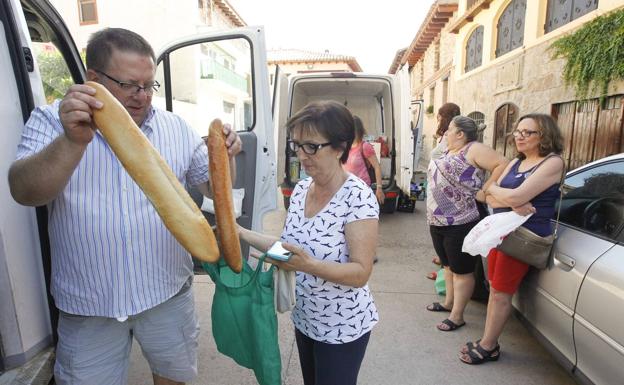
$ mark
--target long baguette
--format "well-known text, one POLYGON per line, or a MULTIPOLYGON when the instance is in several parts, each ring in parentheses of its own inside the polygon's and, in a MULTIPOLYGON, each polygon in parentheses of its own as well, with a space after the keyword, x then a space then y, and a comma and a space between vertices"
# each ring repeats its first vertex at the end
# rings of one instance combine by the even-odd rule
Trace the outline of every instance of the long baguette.
POLYGON ((167 228, 184 248, 192 255, 201 261, 214 262, 219 259, 219 249, 212 229, 197 206, 173 173, 169 166, 137 126, 123 106, 119 102, 107 89, 98 83, 89 81, 84 84, 96 89, 95 98, 103 103, 101 110, 94 110, 93 117, 96 125, 128 173, 139 186, 151 202, 167 228))
POLYGON ((242 254, 236 224, 232 194, 232 188, 230 167, 222 121, 218 119, 214 119, 209 126, 208 144, 210 182, 213 193, 217 230, 217 236, 219 240, 219 246, 225 261, 232 270, 238 273, 242 270, 242 254))

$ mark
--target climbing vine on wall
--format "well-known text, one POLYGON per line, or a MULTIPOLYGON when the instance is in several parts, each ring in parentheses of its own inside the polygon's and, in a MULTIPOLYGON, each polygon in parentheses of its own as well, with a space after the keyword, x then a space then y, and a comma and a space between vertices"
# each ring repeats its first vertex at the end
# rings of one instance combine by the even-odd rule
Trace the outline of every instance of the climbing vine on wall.
POLYGON ((564 69, 563 76, 566 84, 575 86, 577 94, 580 98, 584 98, 595 91, 599 91, 602 98, 606 95, 611 81, 624 79, 624 8, 598 17, 573 33, 560 38, 551 45, 553 58, 563 58, 567 59, 564 69))

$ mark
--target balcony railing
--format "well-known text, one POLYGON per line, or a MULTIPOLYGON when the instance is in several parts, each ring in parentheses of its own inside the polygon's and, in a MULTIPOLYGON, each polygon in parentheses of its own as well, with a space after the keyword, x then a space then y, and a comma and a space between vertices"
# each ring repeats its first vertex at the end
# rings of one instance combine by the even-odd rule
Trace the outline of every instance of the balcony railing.
POLYGON ((202 60, 201 69, 201 79, 212 79, 221 81, 233 87, 242 91, 247 92, 247 82, 246 78, 227 68, 213 59, 202 60))

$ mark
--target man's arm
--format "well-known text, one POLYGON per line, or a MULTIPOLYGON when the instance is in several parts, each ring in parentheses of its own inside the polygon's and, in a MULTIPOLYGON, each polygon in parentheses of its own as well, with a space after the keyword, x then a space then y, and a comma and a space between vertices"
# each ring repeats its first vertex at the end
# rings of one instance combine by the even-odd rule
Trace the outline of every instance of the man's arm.
POLYGON ((92 126, 91 108, 101 108, 101 103, 92 97, 96 90, 83 85, 72 85, 59 106, 59 116, 65 132, 59 136, 40 152, 14 162, 9 171, 9 185, 12 196, 20 204, 32 206, 43 205, 48 203, 58 196, 69 180, 80 160, 87 146, 93 138, 95 130, 92 126))
POLYGON ((57 197, 68 182, 76 167, 80 161, 86 147, 72 142, 65 135, 61 135, 40 152, 27 158, 15 161, 9 169, 9 183, 12 196, 19 204, 30 206, 45 205, 57 197))

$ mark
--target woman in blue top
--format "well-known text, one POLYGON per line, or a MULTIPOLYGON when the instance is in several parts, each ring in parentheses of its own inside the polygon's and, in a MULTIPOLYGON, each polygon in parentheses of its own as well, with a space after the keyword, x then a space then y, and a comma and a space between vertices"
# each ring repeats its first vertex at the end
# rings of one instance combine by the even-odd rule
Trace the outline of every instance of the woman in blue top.
MULTIPOLYGON (((563 149, 562 134, 553 118, 544 114, 529 114, 521 117, 512 133, 519 156, 509 164, 496 183, 487 188, 486 201, 497 212, 513 210, 521 215, 534 214, 522 225, 541 236, 546 236, 552 233, 550 219, 554 217, 556 200, 559 196, 559 186, 564 167, 564 162, 560 155, 563 149)), ((480 364, 484 362, 497 360, 500 355, 499 337, 512 309, 511 299, 529 269, 528 265, 509 256, 496 249, 492 249, 488 256, 488 277, 490 281, 490 292, 484 333, 482 338, 475 343, 469 342, 461 350, 460 360, 468 364, 480 364)))

